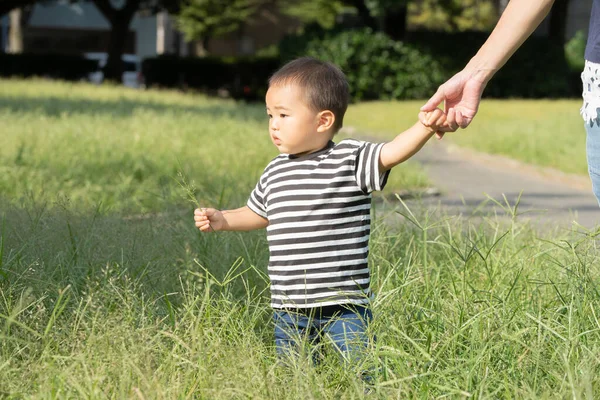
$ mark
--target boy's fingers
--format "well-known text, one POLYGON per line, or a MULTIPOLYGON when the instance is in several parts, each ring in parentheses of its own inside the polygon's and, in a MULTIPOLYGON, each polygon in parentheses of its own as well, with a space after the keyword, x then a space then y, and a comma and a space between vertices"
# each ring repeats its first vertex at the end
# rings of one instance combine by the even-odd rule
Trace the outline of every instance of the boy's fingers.
POLYGON ((194 210, 194 215, 205 215, 210 217, 210 216, 214 215, 217 210, 213 208, 198 208, 194 210))
POLYGON ((443 113, 439 115, 436 121, 436 125, 439 126, 440 126, 446 123, 446 117, 443 113))
POLYGON ((201 231, 204 232, 209 230, 210 228, 210 224, 206 224, 199 227, 200 232, 201 231))

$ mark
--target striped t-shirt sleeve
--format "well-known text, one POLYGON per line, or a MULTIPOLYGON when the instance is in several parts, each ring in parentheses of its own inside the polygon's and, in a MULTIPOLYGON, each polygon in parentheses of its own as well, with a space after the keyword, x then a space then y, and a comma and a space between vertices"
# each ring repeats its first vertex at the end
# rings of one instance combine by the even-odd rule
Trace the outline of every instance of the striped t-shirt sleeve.
POLYGON ((254 212, 263 218, 267 218, 265 195, 263 180, 264 174, 260 179, 251 193, 247 203, 247 206, 254 212))
POLYGON ((377 143, 362 142, 358 150, 355 167, 355 177, 358 185, 365 194, 381 190, 385 187, 389 174, 389 170, 381 173, 379 167, 379 159, 382 148, 385 143, 377 143))

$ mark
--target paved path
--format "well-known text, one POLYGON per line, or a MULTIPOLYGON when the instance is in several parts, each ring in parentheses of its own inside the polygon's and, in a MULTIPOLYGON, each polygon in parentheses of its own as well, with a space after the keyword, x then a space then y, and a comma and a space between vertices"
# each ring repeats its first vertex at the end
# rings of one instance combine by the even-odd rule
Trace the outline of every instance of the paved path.
POLYGON ((506 216, 506 212, 489 199, 490 197, 504 204, 503 194, 513 207, 521 193, 518 210, 520 219, 527 218, 540 227, 571 227, 574 221, 583 226, 589 228, 600 226, 600 208, 591 190, 591 185, 587 177, 568 175, 555 170, 537 168, 502 157, 486 155, 454 147, 443 142, 433 140, 413 158, 424 166, 435 187, 440 190, 440 196, 425 196, 418 204, 430 207, 439 203, 451 214, 459 214, 476 218, 495 213, 506 216))

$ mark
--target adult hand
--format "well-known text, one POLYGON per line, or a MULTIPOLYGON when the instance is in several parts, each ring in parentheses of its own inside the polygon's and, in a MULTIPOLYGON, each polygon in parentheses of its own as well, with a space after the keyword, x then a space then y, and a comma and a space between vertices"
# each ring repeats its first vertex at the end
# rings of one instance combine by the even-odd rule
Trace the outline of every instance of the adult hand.
POLYGON ((477 113, 482 94, 487 82, 480 74, 481 71, 465 69, 455 75, 450 79, 439 87, 437 91, 420 110, 429 112, 437 108, 440 103, 444 102, 444 108, 446 115, 446 124, 438 130, 437 135, 440 140, 445 132, 452 132, 457 131, 458 127, 465 128, 469 125, 477 113))

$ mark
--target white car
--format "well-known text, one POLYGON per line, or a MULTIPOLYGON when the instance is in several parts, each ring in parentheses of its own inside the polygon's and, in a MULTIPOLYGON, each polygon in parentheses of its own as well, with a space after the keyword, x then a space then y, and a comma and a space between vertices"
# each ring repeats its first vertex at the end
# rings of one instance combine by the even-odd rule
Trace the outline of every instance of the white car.
MULTIPOLYGON (((122 80, 123 85, 134 88, 144 88, 144 81, 141 66, 141 60, 138 56, 131 54, 122 54, 123 69, 122 80)), ((104 81, 104 74, 103 69, 106 65, 108 57, 108 53, 94 52, 84 53, 84 58, 98 61, 98 66, 97 70, 88 74, 88 80, 93 83, 100 84, 104 81)))

